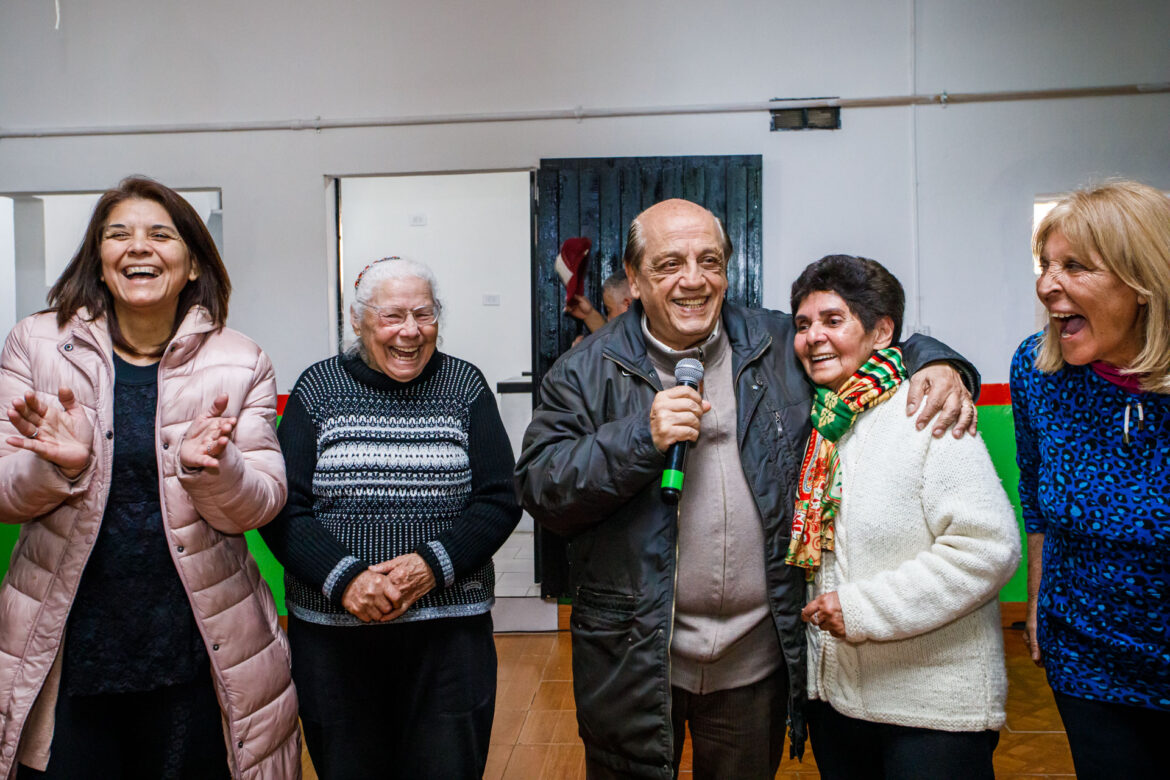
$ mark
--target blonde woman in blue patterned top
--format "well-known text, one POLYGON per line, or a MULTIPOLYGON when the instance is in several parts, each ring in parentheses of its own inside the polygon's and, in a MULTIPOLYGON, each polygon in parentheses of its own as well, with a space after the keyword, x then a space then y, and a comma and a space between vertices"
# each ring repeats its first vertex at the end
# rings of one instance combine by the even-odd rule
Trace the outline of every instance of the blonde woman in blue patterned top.
POLYGON ((491 618, 494 576, 491 559, 521 515, 512 492, 513 457, 492 393, 477 367, 436 350, 441 308, 432 271, 418 262, 387 257, 370 265, 359 277, 350 321, 358 340, 352 350, 309 367, 298 380, 286 407, 279 432, 290 484, 288 505, 263 536, 284 566, 294 673, 307 747, 319 778, 394 777, 480 778, 484 770, 494 709, 496 665, 491 618))
POLYGON ((1029 539, 1029 611, 1025 638, 1033 659, 1044 666, 1069 738, 1078 778, 1165 777, 1161 741, 1170 729, 1170 277, 1170 200, 1157 190, 1132 182, 1118 182, 1074 193, 1059 203, 1039 225, 1032 245, 1041 267, 1036 293, 1049 313, 1048 327, 1021 344, 1012 362, 1011 387, 1020 471, 1020 497, 1029 539))

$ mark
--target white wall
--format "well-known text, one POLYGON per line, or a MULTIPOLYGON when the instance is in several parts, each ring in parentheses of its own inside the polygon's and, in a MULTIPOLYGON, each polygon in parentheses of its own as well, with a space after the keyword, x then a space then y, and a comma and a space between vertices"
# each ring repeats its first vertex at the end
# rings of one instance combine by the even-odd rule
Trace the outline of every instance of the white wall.
MULTIPOLYGON (((903 0, 899 2, 771 0, 597 0, 591 3, 437 0, 430 2, 205 2, 189 4, 110 0, 100 4, 63 3, 61 31, 53 31, 52 3, 0 3, 0 126, 15 127, 402 115, 558 108, 717 103, 815 95, 860 97, 921 92, 1026 89, 1170 81, 1170 5, 1163 0, 1100 3, 1093 0, 903 0)), ((758 153, 764 155, 764 291, 766 304, 787 309, 787 284, 805 264, 829 251, 860 252, 886 262, 911 288, 916 247, 922 262, 923 323, 976 361, 988 381, 1005 381, 1011 350, 1033 325, 1028 235, 1032 199, 1107 174, 1133 176, 1170 190, 1170 95, 845 111, 841 132, 768 133, 766 116, 753 114, 455 125, 336 131, 0 140, 0 191, 101 189, 129 172, 145 172, 175 187, 220 187, 223 192, 225 257, 235 286, 231 323, 259 340, 272 355, 284 390, 307 364, 332 353, 326 179, 327 175, 526 169, 543 157, 758 153)))
MULTIPOLYGON (((441 350, 474 363, 483 372, 494 393, 497 383, 531 368, 530 174, 525 171, 451 175, 348 178, 341 181, 341 214, 344 311, 348 313, 357 274, 373 259, 393 255, 423 262, 434 271, 444 308, 440 324, 441 350), (484 295, 495 295, 499 305, 484 305, 484 295), (426 225, 411 225, 412 217, 423 217, 426 225)), ((348 326, 344 334, 348 343, 354 335, 348 326)))
MULTIPOLYGON (((16 305, 15 294, 16 288, 14 246, 11 242, 0 241, 0 334, 7 334, 16 323, 16 305)), ((12 234, 14 230, 14 211, 12 198, 0 197, 0 235, 12 234)))

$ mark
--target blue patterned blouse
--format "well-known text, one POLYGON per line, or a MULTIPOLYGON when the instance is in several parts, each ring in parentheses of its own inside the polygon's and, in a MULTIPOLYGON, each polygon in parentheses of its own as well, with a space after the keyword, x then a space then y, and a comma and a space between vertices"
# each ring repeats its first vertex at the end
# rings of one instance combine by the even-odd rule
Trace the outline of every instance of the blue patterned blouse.
POLYGON ((1020 477, 1020 496, 1027 533, 1044 533, 1042 577, 1038 603, 1038 633, 1049 682, 1054 690, 1074 697, 1170 711, 1170 395, 1129 393, 1098 376, 1089 366, 1068 366, 1048 376, 1033 366, 1033 356, 1042 334, 1034 334, 1018 348, 1011 365, 1011 390, 1020 477), (1126 408, 1130 411, 1126 443, 1126 408))

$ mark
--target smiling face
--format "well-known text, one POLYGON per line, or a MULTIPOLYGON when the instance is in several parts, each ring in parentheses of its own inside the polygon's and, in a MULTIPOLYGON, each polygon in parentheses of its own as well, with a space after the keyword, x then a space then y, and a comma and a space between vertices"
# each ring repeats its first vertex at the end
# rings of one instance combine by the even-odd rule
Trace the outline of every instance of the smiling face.
POLYGON ((406 382, 418 377, 436 350, 438 331, 437 319, 421 326, 416 318, 428 319, 424 313, 435 308, 432 290, 427 281, 416 277, 387 278, 373 293, 366 305, 359 305, 351 321, 354 332, 361 341, 369 366, 400 382, 406 382), (401 317, 407 312, 411 312, 410 316, 401 317))
POLYGON ((818 291, 805 296, 794 316, 795 329, 794 345, 798 357, 806 373, 815 384, 838 391, 876 350, 890 346, 893 332, 893 320, 888 316, 880 317, 872 330, 867 333, 862 322, 838 293, 829 291, 818 291))
POLYGON ((644 250, 639 268, 627 266, 631 295, 641 301, 646 313, 651 334, 672 349, 686 349, 704 340, 715 329, 728 283, 722 238, 714 217, 708 210, 687 201, 669 200, 651 207, 639 217, 644 239, 644 250))
POLYGON ((1117 367, 1127 367, 1141 350, 1144 338, 1141 317, 1146 300, 1111 272, 1096 253, 1077 251, 1061 232, 1053 231, 1046 239, 1040 260, 1041 274, 1036 283, 1037 295, 1050 314, 1049 326, 1059 337, 1060 351, 1066 363, 1082 365, 1101 360, 1117 367))
POLYGON ((102 232, 100 245, 101 279, 111 293, 119 321, 124 322, 137 317, 159 318, 168 322, 174 318, 180 294, 187 283, 197 278, 199 271, 171 217, 162 205, 152 200, 129 199, 123 201, 112 209, 102 232))

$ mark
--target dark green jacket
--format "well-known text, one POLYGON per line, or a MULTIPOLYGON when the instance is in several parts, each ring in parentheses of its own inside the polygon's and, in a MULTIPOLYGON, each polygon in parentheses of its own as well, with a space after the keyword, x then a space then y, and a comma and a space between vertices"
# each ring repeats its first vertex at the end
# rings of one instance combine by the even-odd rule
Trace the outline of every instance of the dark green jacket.
MULTIPOLYGON (((560 358, 542 381, 540 403, 527 430, 515 474, 522 504, 543 526, 570 539, 568 547, 573 595, 572 630, 574 687, 580 732, 589 759, 631 776, 672 778, 673 740, 671 725, 670 652, 676 570, 677 509, 659 499, 659 482, 665 458, 652 443, 648 409, 661 386, 647 354, 641 326, 642 307, 636 303, 630 311, 560 358)), ((789 314, 724 304, 721 318, 732 349, 732 372, 738 400, 737 427, 741 464, 764 522, 765 566, 770 605, 789 681, 789 708, 794 749, 803 749, 802 703, 806 700, 805 641, 800 611, 804 603, 803 571, 785 564, 800 460, 808 437, 812 388, 793 352, 793 324, 789 314)), ((905 351, 910 371, 935 359, 963 360, 934 340, 914 338, 905 351)), ((963 362, 977 384, 974 369, 963 362)))

